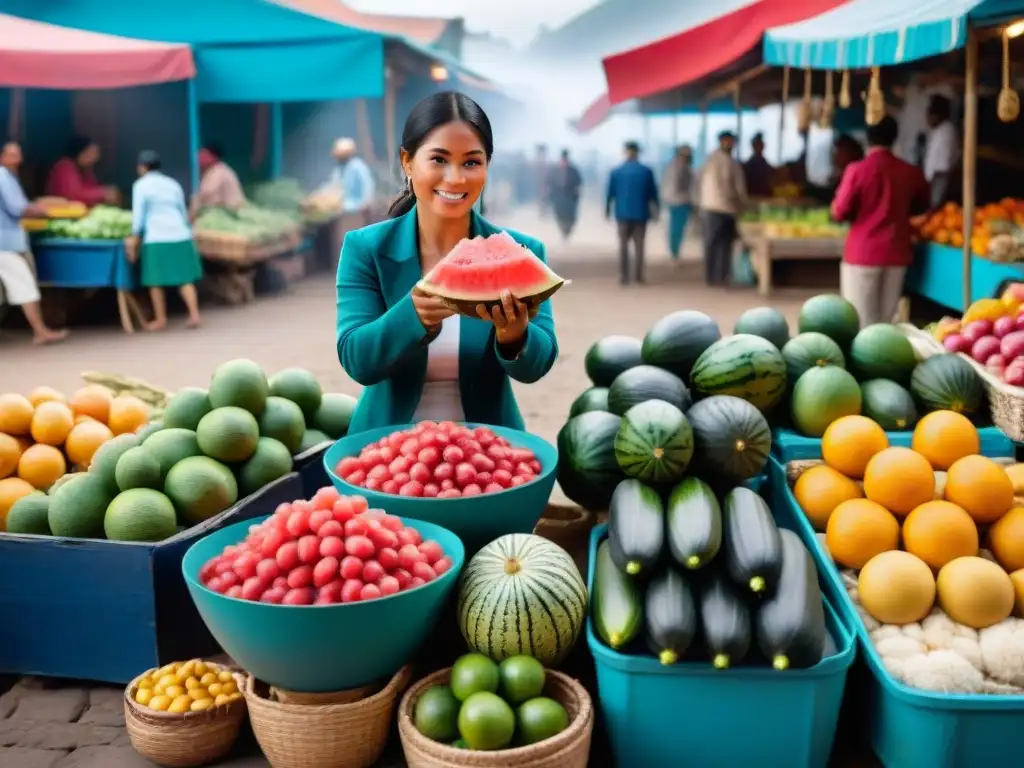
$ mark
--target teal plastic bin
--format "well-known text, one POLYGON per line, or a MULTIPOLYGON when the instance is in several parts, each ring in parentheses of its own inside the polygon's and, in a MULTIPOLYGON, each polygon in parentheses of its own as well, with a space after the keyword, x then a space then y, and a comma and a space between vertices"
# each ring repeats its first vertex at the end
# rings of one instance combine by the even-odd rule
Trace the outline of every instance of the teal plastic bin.
MULTIPOLYGON (((803 436, 792 430, 784 428, 777 428, 773 430, 772 445, 772 454, 783 463, 799 460, 821 459, 821 439, 803 436)), ((1015 445, 997 426, 978 428, 980 439, 980 454, 994 458, 1015 456, 1015 445)), ((891 446, 910 447, 913 433, 909 431, 886 432, 891 446)))
MULTIPOLYGON (((827 624, 837 651, 810 669, 780 672, 768 667, 743 667, 718 671, 705 662, 686 662, 666 667, 650 656, 626 655, 611 649, 598 638, 588 617, 586 638, 595 662, 599 698, 616 766, 633 768, 823 768, 828 764, 843 699, 847 675, 855 656, 854 638, 825 599, 827 624)), ((597 547, 607 534, 607 524, 596 527, 591 535, 588 586, 593 584, 597 547)))
POLYGON ((837 608, 844 623, 858 640, 866 674, 858 675, 863 690, 862 711, 855 714, 855 720, 862 723, 873 751, 887 768, 991 768, 1012 763, 1012 755, 1024 755, 1024 696, 939 694, 909 687, 895 680, 885 668, 868 633, 842 583, 841 576, 802 513, 789 487, 784 465, 773 456, 769 461, 769 486, 773 511, 779 525, 797 532, 807 545, 815 560, 828 598, 837 608))

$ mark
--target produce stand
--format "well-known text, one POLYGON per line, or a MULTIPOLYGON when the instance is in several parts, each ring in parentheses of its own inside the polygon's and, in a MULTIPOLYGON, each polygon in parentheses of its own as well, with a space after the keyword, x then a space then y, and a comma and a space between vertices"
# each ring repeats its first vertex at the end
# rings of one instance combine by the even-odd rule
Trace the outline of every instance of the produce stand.
POLYGON ((841 259, 846 238, 783 238, 771 237, 761 234, 750 242, 752 264, 757 274, 758 284, 758 293, 764 297, 772 293, 772 262, 786 260, 828 260, 841 259))
POLYGON ((215 265, 216 271, 206 276, 208 284, 216 295, 230 304, 240 304, 249 302, 255 297, 254 274, 257 267, 275 258, 285 256, 295 251, 303 241, 301 235, 297 229, 265 241, 255 242, 239 235, 199 230, 195 231, 195 242, 200 255, 207 261, 215 265))
MULTIPOLYGON (((964 257, 961 249, 934 243, 920 243, 917 247, 914 260, 907 273, 905 286, 908 293, 917 294, 942 306, 961 313, 966 310, 963 265, 964 257)), ((1024 264, 996 262, 972 253, 970 269, 970 302, 983 298, 990 298, 998 295, 1000 287, 1005 281, 1024 281, 1024 264)))
MULTIPOLYGON (((772 437, 772 454, 782 463, 801 460, 821 459, 821 438, 807 437, 787 428, 775 428, 772 437)), ((1015 455, 1014 443, 998 427, 990 426, 978 429, 981 443, 981 454, 992 457, 1011 457, 1015 455)), ((910 447, 913 433, 909 431, 886 433, 891 446, 910 447)))

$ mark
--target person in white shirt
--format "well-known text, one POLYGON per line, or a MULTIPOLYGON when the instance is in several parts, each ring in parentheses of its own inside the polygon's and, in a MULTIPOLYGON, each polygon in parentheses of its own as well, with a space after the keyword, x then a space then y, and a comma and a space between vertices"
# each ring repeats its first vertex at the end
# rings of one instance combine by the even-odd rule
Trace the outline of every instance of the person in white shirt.
POLYGON ((733 244, 738 234, 737 221, 747 203, 747 193, 743 168, 733 155, 736 137, 731 131, 723 131, 719 136, 719 148, 710 154, 700 173, 699 187, 699 205, 704 217, 704 235, 705 281, 707 285, 726 285, 730 279, 733 244))
POLYGON ((924 172, 931 189, 931 207, 936 208, 945 202, 950 190, 950 179, 959 157, 959 137, 951 119, 951 101, 944 96, 935 94, 930 98, 927 114, 929 128, 924 157, 924 172))
POLYGON ((933 73, 915 73, 904 88, 897 86, 892 89, 897 96, 902 95, 903 105, 895 115, 899 128, 898 140, 892 151, 900 158, 915 165, 924 166, 924 147, 928 131, 927 113, 930 100, 933 95, 945 96, 951 103, 951 113, 956 114, 959 104, 959 97, 956 89, 950 81, 950 73, 940 71, 933 73))

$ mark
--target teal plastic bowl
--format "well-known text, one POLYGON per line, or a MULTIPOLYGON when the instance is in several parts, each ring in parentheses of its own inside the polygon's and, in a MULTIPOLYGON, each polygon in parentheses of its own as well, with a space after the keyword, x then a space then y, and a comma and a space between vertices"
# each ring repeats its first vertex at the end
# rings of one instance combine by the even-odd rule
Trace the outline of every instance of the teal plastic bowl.
POLYGON ((332 692, 356 688, 391 676, 411 659, 426 638, 430 635, 465 562, 465 550, 457 535, 439 526, 418 520, 405 520, 406 524, 418 530, 424 539, 435 539, 452 560, 452 567, 437 579, 419 587, 372 601, 320 606, 287 606, 246 601, 221 595, 199 584, 199 573, 203 564, 221 553, 226 546, 239 543, 247 536, 250 527, 268 518, 264 517, 229 526, 195 543, 184 555, 182 569, 190 594, 209 631, 224 651, 244 669, 267 684, 298 692, 332 692))
POLYGON ((455 533, 462 541, 469 556, 500 536, 509 533, 532 533, 549 500, 557 475, 558 452, 554 446, 541 438, 522 431, 488 425, 466 424, 470 427, 486 426, 518 448, 526 448, 534 453, 541 466, 541 472, 534 481, 499 492, 470 497, 449 499, 407 497, 373 491, 349 484, 333 471, 342 458, 358 455, 363 448, 396 431, 412 428, 413 423, 372 430, 344 437, 327 450, 323 458, 326 471, 335 487, 344 495, 360 495, 366 498, 371 506, 402 517, 434 523, 455 533))

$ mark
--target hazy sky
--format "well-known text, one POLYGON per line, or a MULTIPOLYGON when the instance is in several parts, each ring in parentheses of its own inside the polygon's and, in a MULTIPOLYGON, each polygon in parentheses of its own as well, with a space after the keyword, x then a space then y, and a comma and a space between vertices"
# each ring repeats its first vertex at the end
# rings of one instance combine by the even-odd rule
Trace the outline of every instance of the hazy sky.
POLYGON ((432 0, 428 3, 423 0, 347 0, 346 4, 360 11, 401 15, 432 15, 448 17, 462 16, 466 19, 467 27, 473 31, 488 31, 517 43, 524 43, 532 39, 539 25, 546 24, 552 27, 558 26, 587 8, 596 4, 597 0, 501 0, 495 0, 491 4, 483 3, 478 0, 432 0))

